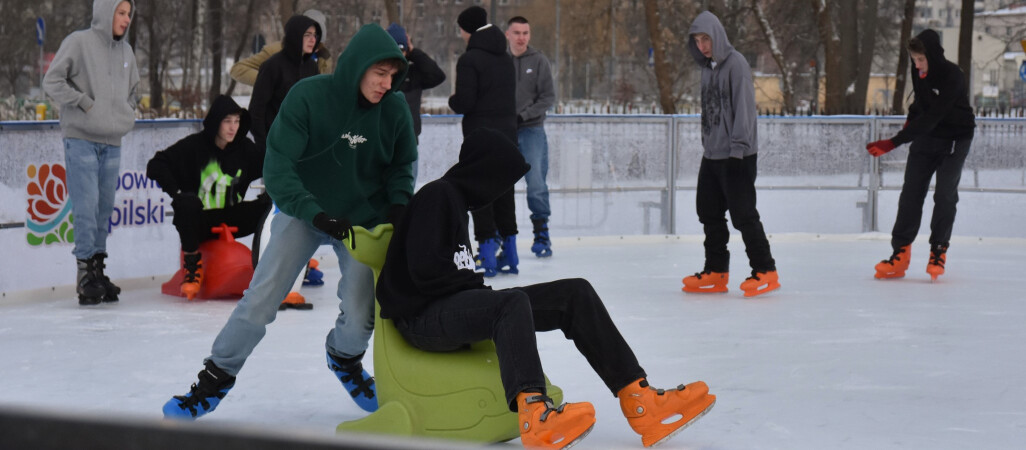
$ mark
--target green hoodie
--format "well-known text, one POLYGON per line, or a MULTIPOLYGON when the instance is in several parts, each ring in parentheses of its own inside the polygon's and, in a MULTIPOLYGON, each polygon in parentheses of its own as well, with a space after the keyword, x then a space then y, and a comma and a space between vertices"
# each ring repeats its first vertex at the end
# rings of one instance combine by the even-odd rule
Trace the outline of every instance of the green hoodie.
POLYGON ((269 132, 263 174, 267 191, 281 211, 310 223, 322 211, 330 217, 349 219, 352 224, 369 228, 384 222, 390 205, 407 203, 413 191, 412 165, 417 159, 416 141, 410 111, 399 88, 408 68, 404 66, 394 78, 391 91, 376 104, 371 104, 360 95, 359 85, 364 73, 376 62, 393 58, 405 60, 395 41, 379 25, 371 24, 361 28, 338 59, 334 73, 309 77, 295 84, 287 95, 269 132))

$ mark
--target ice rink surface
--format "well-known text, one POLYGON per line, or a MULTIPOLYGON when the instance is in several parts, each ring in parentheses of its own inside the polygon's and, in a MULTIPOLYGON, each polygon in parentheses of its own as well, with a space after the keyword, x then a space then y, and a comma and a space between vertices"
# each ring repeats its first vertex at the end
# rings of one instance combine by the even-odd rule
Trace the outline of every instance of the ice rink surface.
MULTIPOLYGON (((495 277, 490 284, 500 288, 579 276, 591 280, 657 388, 704 379, 719 399, 711 413, 659 448, 690 449, 1014 449, 1026 443, 1026 279, 1023 275, 1026 240, 955 237, 948 254, 947 274, 934 284, 924 271, 929 249, 922 235, 912 247, 912 266, 906 279, 873 280, 873 264, 891 254, 885 234, 832 235, 796 234, 770 235, 783 288, 761 297, 745 299, 737 287, 749 271, 739 235, 733 235, 730 292, 726 294, 683 294, 680 279, 702 268, 702 238, 694 236, 599 237, 554 239, 554 257, 542 260, 528 253, 529 235, 522 233, 520 274, 495 277)), ((215 336, 234 307, 235 301, 192 301, 161 295, 157 284, 124 292, 120 304, 81 308, 74 298, 0 303, 0 406, 28 406, 106 417, 161 418, 160 406, 173 395, 185 394, 198 372, 215 336)), ((211 424, 256 426, 264 429, 332 435, 338 422, 364 417, 325 366, 323 340, 338 311, 333 284, 339 280, 335 262, 325 260, 325 287, 303 289, 313 311, 281 311, 219 408, 201 421, 211 424)), ((568 401, 593 401, 599 418, 595 430, 575 448, 642 448, 640 438, 630 430, 614 398, 562 334, 554 331, 538 339, 547 377, 563 389, 568 401)), ((518 440, 498 447, 518 448, 518 440)))

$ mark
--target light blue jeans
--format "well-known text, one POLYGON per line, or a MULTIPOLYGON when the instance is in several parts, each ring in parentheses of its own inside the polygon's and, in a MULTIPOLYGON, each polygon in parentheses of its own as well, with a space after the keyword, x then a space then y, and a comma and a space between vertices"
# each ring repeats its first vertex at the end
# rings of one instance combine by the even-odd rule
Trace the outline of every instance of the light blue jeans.
POLYGON ((283 213, 278 213, 273 216, 269 241, 257 265, 251 283, 213 344, 209 360, 229 374, 236 376, 253 350, 265 334, 267 325, 275 319, 279 306, 319 246, 330 243, 336 253, 342 275, 337 291, 340 313, 326 340, 326 350, 337 357, 350 358, 364 353, 373 331, 374 319, 374 286, 372 269, 352 259, 343 242, 330 237, 306 222, 283 213))
POLYGON ((530 220, 548 220, 550 215, 549 192, 546 181, 548 169, 548 149, 547 138, 543 126, 519 128, 517 133, 519 148, 526 161, 531 167, 529 171, 524 177, 527 185, 527 200, 529 209, 531 213, 530 220))
POLYGON ((119 170, 121 147, 72 138, 64 138, 66 180, 67 188, 72 207, 74 230, 74 244, 73 253, 76 259, 88 259, 97 253, 106 252, 109 222, 114 207, 115 195, 119 170))

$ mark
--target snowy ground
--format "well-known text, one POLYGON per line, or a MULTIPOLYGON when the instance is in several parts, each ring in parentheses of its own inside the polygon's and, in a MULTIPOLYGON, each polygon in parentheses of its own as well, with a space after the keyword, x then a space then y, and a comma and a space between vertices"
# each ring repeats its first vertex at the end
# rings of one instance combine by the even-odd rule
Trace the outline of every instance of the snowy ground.
MULTIPOLYGON (((902 280, 874 281, 872 265, 889 254, 888 237, 881 234, 839 235, 783 234, 770 237, 783 288, 756 299, 744 299, 736 287, 748 272, 739 237, 734 235, 731 293, 702 295, 680 293, 680 278, 701 268, 701 239, 694 236, 602 237, 556 240, 554 258, 538 261, 522 245, 521 275, 496 277, 492 286, 505 287, 579 275, 593 282, 656 387, 702 379, 719 398, 712 412, 661 448, 714 449, 906 449, 1021 448, 1026 434, 1026 353, 1021 348, 1026 339, 1026 278, 1021 277, 1026 239, 955 238, 949 253, 948 274, 932 284, 924 271, 928 249, 922 236, 914 246, 910 275, 902 280)), ((160 407, 171 395, 184 393, 193 382, 213 339, 235 304, 230 301, 186 301, 160 295, 157 286, 123 292, 121 304, 81 309, 73 298, 0 304, 0 406, 33 406, 108 417, 160 418, 160 407)), ((364 417, 323 364, 323 339, 337 311, 332 287, 338 272, 326 261, 327 286, 306 291, 314 311, 283 311, 241 373, 236 386, 215 413, 202 420, 209 424, 258 426, 264 429, 332 435, 338 422, 364 417)), ((597 429, 577 448, 642 448, 620 413, 617 402, 559 332, 542 335, 539 345, 547 376, 564 390, 568 401, 593 401, 598 415, 597 429)), ((517 448, 517 441, 499 447, 517 448)))

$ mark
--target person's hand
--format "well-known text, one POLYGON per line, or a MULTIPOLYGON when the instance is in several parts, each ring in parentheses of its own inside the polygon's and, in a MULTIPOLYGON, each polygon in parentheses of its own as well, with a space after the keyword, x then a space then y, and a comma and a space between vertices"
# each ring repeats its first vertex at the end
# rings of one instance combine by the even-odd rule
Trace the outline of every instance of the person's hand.
POLYGON ((173 196, 171 204, 173 210, 178 211, 183 211, 190 210, 199 211, 203 210, 203 203, 198 197, 196 193, 190 192, 179 192, 173 196))
POLYGON ((387 214, 387 222, 391 224, 395 227, 398 226, 399 222, 401 219, 405 210, 405 205, 397 204, 391 205, 387 214))
POLYGON ((323 212, 316 214, 312 222, 315 227, 332 237, 341 241, 349 237, 351 238, 351 247, 355 250, 355 239, 352 226, 349 220, 344 218, 330 218, 323 212))
POLYGON ((866 148, 869 154, 875 157, 881 156, 889 152, 895 148, 895 146, 891 140, 887 139, 873 142, 866 145, 866 148))
POLYGON ((412 51, 414 48, 413 44, 408 32, 406 33, 407 43, 408 49, 407 47, 407 52, 412 52, 412 51))

